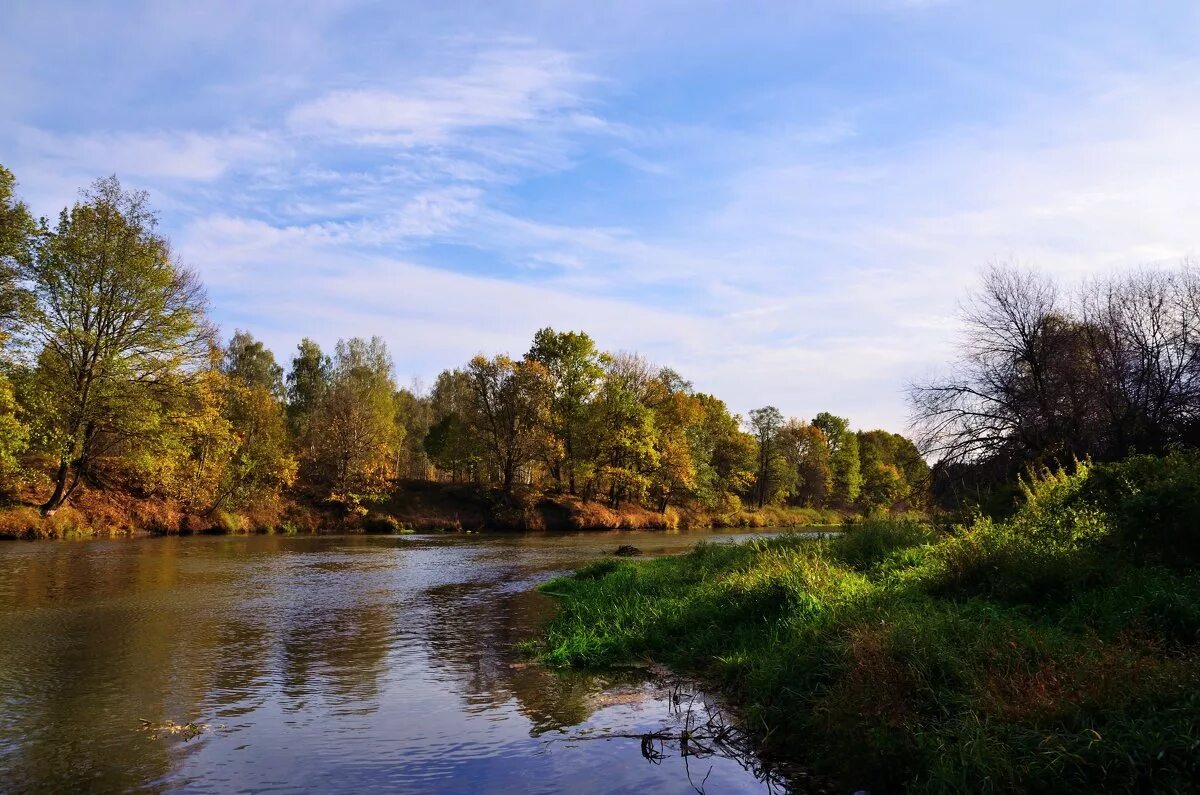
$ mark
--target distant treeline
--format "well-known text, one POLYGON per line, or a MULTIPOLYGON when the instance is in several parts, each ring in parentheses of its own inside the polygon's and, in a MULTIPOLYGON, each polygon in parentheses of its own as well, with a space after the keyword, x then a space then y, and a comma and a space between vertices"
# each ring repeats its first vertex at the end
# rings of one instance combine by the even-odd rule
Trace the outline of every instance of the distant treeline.
POLYGON ((14 195, 14 176, 0 167, 0 484, 8 498, 34 501, 50 514, 88 487, 172 500, 188 511, 202 514, 279 501, 291 494, 356 509, 391 492, 398 478, 458 481, 498 489, 565 493, 617 507, 634 502, 659 511, 687 503, 722 512, 775 503, 871 511, 925 506, 930 470, 910 440, 884 431, 854 432, 845 418, 822 412, 809 421, 786 419, 770 405, 741 417, 673 372, 631 353, 604 353, 587 334, 541 329, 524 357, 482 356, 440 374, 428 395, 397 387, 388 350, 380 338, 340 340, 330 355, 309 338, 301 342, 287 370, 248 332, 236 331, 224 345, 208 319, 204 286, 173 255, 144 193, 126 191, 114 177, 97 181, 53 223, 35 220, 14 195))

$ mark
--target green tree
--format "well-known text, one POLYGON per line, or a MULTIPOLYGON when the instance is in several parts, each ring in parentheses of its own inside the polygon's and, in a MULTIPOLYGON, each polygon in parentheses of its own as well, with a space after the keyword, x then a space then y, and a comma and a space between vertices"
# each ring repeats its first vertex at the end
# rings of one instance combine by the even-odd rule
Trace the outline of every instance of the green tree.
POLYGON ((133 449, 160 426, 152 420, 188 388, 188 368, 204 361, 212 334, 204 318, 205 292, 193 273, 174 262, 166 240, 156 232, 157 221, 144 192, 124 192, 115 176, 97 181, 72 208, 63 211, 54 230, 41 237, 23 271, 35 298, 29 333, 41 345, 36 383, 53 414, 45 422, 51 428, 58 465, 52 493, 42 507, 48 514, 69 500, 80 483, 93 475, 95 461, 119 446, 133 449))
POLYGON ((403 428, 403 443, 398 447, 396 468, 398 476, 411 478, 428 479, 430 461, 424 442, 433 422, 432 402, 428 396, 419 394, 419 386, 412 389, 404 388, 398 389, 393 398, 395 409, 397 426, 403 428))
POLYGON ((657 432, 652 411, 648 404, 653 381, 649 365, 637 355, 620 353, 609 358, 606 363, 606 372, 592 412, 591 434, 595 442, 596 476, 588 490, 589 497, 600 480, 607 485, 609 506, 616 508, 625 500, 639 500, 644 498, 651 484, 651 476, 658 466, 657 432))
POLYGON ((589 404, 596 393, 604 373, 604 356, 598 351, 592 338, 585 333, 557 332, 548 327, 537 331, 527 357, 543 366, 549 375, 550 393, 548 424, 551 435, 547 458, 551 475, 560 489, 565 481, 569 494, 576 494, 576 476, 581 457, 582 437, 585 432, 589 404))
POLYGON ((755 482, 757 449, 754 438, 741 430, 741 418, 730 413, 725 403, 716 397, 699 393, 694 396, 701 414, 689 434, 697 469, 694 493, 704 507, 724 513, 735 513, 741 506, 739 494, 748 490, 755 482))
POLYGON ((286 391, 284 383, 284 370, 277 362, 272 352, 248 332, 237 329, 226 347, 222 369, 231 378, 248 387, 263 389, 281 401, 286 400, 286 391))
POLYGON ((423 446, 433 464, 444 473, 449 473, 452 480, 479 480, 485 445, 474 423, 476 418, 475 388, 469 373, 461 369, 442 371, 436 380, 430 400, 430 410, 433 421, 423 441, 423 446))
POLYGON ((293 434, 302 435, 302 427, 304 419, 312 415, 323 400, 329 387, 332 375, 332 362, 315 341, 306 337, 299 344, 286 379, 286 386, 289 422, 293 424, 293 434))
POLYGON ((778 469, 775 465, 780 453, 777 437, 784 421, 782 413, 773 405, 750 411, 748 419, 748 424, 757 442, 758 452, 758 464, 755 494, 757 504, 760 508, 767 504, 779 489, 778 469))
POLYGON ((528 359, 515 361, 503 355, 488 359, 480 355, 473 358, 466 369, 473 391, 473 425, 479 432, 486 460, 496 474, 506 495, 511 494, 516 475, 535 459, 541 443, 541 433, 546 423, 544 414, 548 406, 551 386, 549 374, 540 363, 528 359))
POLYGON ((375 497, 386 489, 402 428, 397 426, 393 397, 395 390, 390 357, 382 338, 374 337, 369 341, 358 338, 337 342, 329 382, 317 406, 309 432, 314 438, 313 449, 318 476, 335 497, 355 502, 360 496, 375 497))
POLYGON ((829 444, 832 475, 832 499, 839 504, 850 507, 857 499, 861 488, 862 479, 857 436, 849 430, 848 420, 823 411, 813 419, 812 424, 823 432, 829 444))
POLYGON ((26 206, 15 198, 15 178, 11 172, 0 165, 0 346, 4 345, 21 321, 25 318, 30 302, 30 296, 22 283, 23 271, 29 264, 33 249, 37 227, 26 206))

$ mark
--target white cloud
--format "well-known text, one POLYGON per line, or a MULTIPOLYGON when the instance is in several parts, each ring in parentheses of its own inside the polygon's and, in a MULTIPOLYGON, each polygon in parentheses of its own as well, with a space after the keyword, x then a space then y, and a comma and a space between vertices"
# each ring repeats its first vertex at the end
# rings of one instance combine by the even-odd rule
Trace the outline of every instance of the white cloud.
POLYGON ((567 124, 586 130, 603 130, 605 123, 591 115, 574 111, 582 104, 577 91, 588 79, 575 70, 571 59, 565 53, 538 49, 505 49, 481 54, 467 70, 452 77, 423 77, 399 88, 339 89, 292 109, 288 121, 293 129, 315 135, 347 135, 360 144, 440 145, 457 133, 484 128, 518 128, 561 115, 567 124))
MULTIPOLYGON (((412 53, 367 53, 347 67, 345 43, 305 58, 327 34, 317 23, 288 45, 289 56, 258 75, 227 74, 228 93, 256 114, 235 131, 205 133, 180 129, 78 134, 0 127, 0 141, 19 152, 14 167, 25 186, 62 204, 88 179, 114 171, 156 188, 154 201, 176 225, 178 250, 209 280, 222 322, 260 332, 283 356, 304 333, 330 343, 339 336, 385 334, 403 371, 429 376, 482 350, 520 352, 540 324, 584 329, 610 349, 640 349, 744 410, 769 402, 803 417, 828 408, 865 425, 904 426, 901 386, 947 360, 957 302, 988 261, 1013 257, 1071 278, 1123 265, 1195 254, 1200 239, 1199 89, 1194 60, 1173 66, 1147 57, 1122 76, 1100 54, 1064 65, 1043 54, 1054 79, 1033 80, 1037 65, 991 52, 976 63, 951 46, 936 66, 904 64, 922 77, 906 88, 946 97, 948 108, 913 102, 938 117, 903 119, 907 96, 881 97, 857 83, 854 46, 812 35, 814 75, 771 76, 765 66, 779 51, 709 68, 733 50, 699 11, 689 10, 685 38, 652 8, 639 6, 597 48, 579 13, 576 50, 556 43, 552 30, 539 40, 430 39, 412 53), (985 110, 952 91, 972 86, 1001 101, 985 110), (652 45, 641 53, 623 51, 625 34, 652 45)), ((858 3, 859 11, 935 5, 924 0, 858 3)), ((743 32, 786 38, 793 30, 766 31, 736 15, 743 32)), ((901 17, 946 24, 931 8, 901 17)))

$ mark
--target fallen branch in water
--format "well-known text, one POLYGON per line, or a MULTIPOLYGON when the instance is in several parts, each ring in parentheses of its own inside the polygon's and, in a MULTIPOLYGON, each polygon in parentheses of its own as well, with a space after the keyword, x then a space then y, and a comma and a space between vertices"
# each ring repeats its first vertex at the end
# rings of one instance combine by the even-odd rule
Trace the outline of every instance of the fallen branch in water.
MULTIPOLYGON (((682 726, 675 730, 667 728, 646 732, 624 732, 580 733, 550 741, 573 742, 587 740, 638 740, 643 759, 653 764, 660 764, 677 749, 686 766, 693 759, 721 758, 732 760, 765 784, 768 792, 787 792, 790 786, 787 778, 779 771, 763 762, 756 753, 757 745, 747 733, 730 721, 719 707, 705 701, 697 706, 697 693, 684 691, 683 683, 677 682, 669 687, 669 707, 671 716, 682 722, 682 726)), ((689 781, 698 793, 704 793, 704 785, 711 771, 711 767, 699 785, 692 782, 690 767, 688 771, 689 781)))

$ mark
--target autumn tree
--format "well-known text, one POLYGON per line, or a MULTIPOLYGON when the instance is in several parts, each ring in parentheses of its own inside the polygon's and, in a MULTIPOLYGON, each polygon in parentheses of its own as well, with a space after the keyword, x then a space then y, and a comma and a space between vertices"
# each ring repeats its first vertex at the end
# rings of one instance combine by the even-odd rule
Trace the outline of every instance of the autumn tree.
POLYGON ((375 496, 386 489, 396 448, 401 440, 402 426, 397 426, 393 398, 395 386, 392 376, 392 363, 382 338, 375 337, 368 341, 360 338, 338 341, 332 361, 328 384, 321 391, 309 432, 313 436, 312 450, 319 479, 335 497, 355 502, 361 496, 375 496))
POLYGON ((214 345, 205 364, 189 377, 186 388, 178 390, 171 401, 162 403, 144 417, 139 444, 130 446, 123 457, 123 475, 138 492, 174 499, 188 512, 206 513, 215 508, 218 494, 237 446, 237 439, 226 413, 228 406, 227 380, 220 368, 223 352, 214 345))
POLYGON ((815 507, 822 506, 827 502, 833 489, 833 475, 831 465, 831 453, 824 431, 812 424, 790 419, 779 429, 778 442, 780 454, 791 474, 790 494, 793 501, 802 505, 815 507))
POLYGON ((157 221, 145 193, 124 191, 115 177, 96 181, 74 206, 62 212, 54 229, 40 237, 22 273, 35 298, 29 329, 30 337, 41 347, 37 362, 37 387, 47 398, 53 450, 58 461, 51 494, 42 507, 48 514, 69 500, 81 482, 93 476, 96 460, 119 447, 136 448, 158 425, 148 420, 188 388, 188 371, 204 361, 212 334, 204 318, 205 294, 194 274, 173 260, 166 240, 156 232, 157 221))
POLYGON ((696 438, 698 425, 703 417, 703 407, 693 394, 691 384, 685 381, 672 370, 664 367, 651 384, 649 403, 653 413, 657 465, 651 474, 651 491, 655 494, 658 512, 664 512, 670 504, 693 493, 697 482, 696 438))
MULTIPOLYGON (((36 227, 26 206, 15 198, 15 180, 11 172, 0 165, 0 354, 0 364, 8 364, 8 346, 12 335, 25 317, 30 304, 30 297, 21 280, 23 267, 27 266, 32 249, 36 227)), ((0 369, 0 495, 10 494, 17 487, 21 468, 19 458, 29 444, 29 430, 22 417, 24 412, 18 403, 7 373, 0 369)))
POLYGON ((518 472, 536 458, 541 442, 540 436, 545 424, 544 414, 549 403, 551 384, 549 374, 541 364, 530 359, 515 360, 503 355, 488 359, 480 355, 473 358, 466 371, 473 389, 474 426, 480 432, 487 461, 498 476, 503 492, 510 495, 518 472))
POLYGON ((221 371, 225 379, 223 385, 223 417, 229 424, 235 443, 210 511, 226 503, 245 504, 257 501, 273 501, 281 488, 291 485, 297 473, 297 462, 290 452, 285 409, 282 399, 284 393, 283 370, 270 350, 246 332, 234 333, 225 350, 221 371))
POLYGON ((8 379, 0 373, 0 497, 7 497, 17 490, 21 481, 21 465, 20 456, 28 446, 30 431, 22 419, 23 411, 17 401, 12 385, 8 379))

